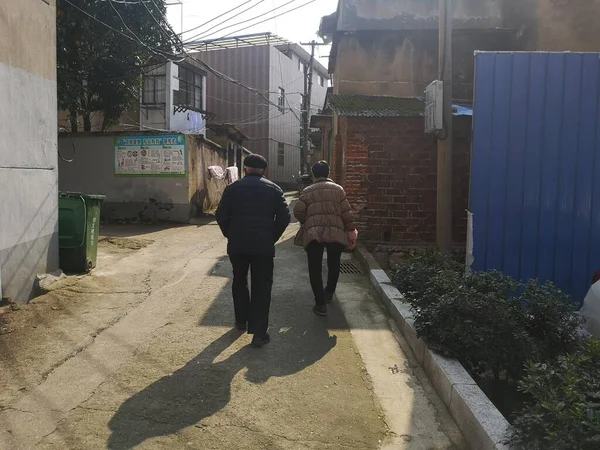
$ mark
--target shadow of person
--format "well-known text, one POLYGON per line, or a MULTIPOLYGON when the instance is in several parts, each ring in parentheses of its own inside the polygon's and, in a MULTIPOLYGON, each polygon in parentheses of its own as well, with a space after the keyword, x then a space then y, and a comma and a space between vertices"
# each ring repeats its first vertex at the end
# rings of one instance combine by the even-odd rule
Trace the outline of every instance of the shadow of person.
POLYGON ((134 395, 122 404, 109 423, 111 433, 106 446, 112 450, 130 449, 153 437, 166 436, 193 425, 223 409, 231 400, 231 385, 234 378, 242 369, 247 368, 245 379, 252 383, 261 384, 266 382, 272 377, 283 377, 297 373, 317 362, 336 346, 338 337, 329 335, 326 321, 310 320, 290 328, 280 328, 279 332, 271 333, 274 341, 262 349, 243 347, 225 360, 215 362, 219 355, 240 338, 240 333, 234 330, 228 332, 210 344, 196 357, 174 373, 164 377, 134 395))

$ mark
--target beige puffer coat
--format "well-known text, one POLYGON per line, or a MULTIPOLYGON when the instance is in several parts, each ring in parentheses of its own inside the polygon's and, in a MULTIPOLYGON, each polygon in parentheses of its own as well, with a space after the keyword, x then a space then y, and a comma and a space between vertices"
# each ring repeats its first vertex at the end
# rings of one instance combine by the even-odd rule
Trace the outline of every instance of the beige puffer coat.
POLYGON ((343 188, 329 179, 322 178, 317 180, 303 191, 294 209, 294 215, 304 227, 304 247, 306 248, 310 242, 315 241, 323 243, 338 243, 344 246, 348 246, 348 233, 356 229, 350 206, 343 188))

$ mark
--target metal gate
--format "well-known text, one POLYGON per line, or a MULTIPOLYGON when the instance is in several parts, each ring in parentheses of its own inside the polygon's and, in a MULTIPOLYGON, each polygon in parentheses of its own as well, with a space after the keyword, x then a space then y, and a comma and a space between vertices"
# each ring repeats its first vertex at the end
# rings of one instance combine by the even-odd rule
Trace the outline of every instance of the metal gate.
POLYGON ((577 301, 582 301, 590 285, 593 273, 600 268, 600 61, 599 54, 565 53, 495 53, 483 52, 476 55, 472 162, 471 170, 470 209, 473 214, 473 271, 496 269, 519 279, 537 278, 554 282, 577 301))

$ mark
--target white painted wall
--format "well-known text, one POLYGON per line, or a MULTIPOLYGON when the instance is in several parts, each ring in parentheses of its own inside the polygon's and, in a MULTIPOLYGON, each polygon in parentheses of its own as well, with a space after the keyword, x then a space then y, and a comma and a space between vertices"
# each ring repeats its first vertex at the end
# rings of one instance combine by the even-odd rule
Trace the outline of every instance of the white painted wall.
MULTIPOLYGON (((286 92, 286 108, 283 113, 275 106, 270 106, 269 123, 269 176, 272 180, 289 185, 295 186, 300 172, 300 136, 302 112, 302 94, 304 90, 304 72, 298 68, 299 56, 295 53, 291 53, 291 59, 274 47, 270 47, 269 73, 270 77, 270 100, 276 104, 278 100, 277 90, 282 86, 286 92), (278 142, 284 143, 285 149, 284 163, 281 167, 278 163, 278 142)), ((323 107, 327 90, 327 82, 321 87, 318 82, 318 72, 314 71, 311 101, 311 114, 316 114, 323 107)), ((321 75, 327 77, 326 73, 321 75)))
POLYGON ((55 2, 34 2, 18 0, 1 0, 0 5, 0 97, 0 213, 0 261, 3 296, 8 296, 19 302, 26 302, 31 298, 35 274, 58 269, 58 180, 57 157, 57 117, 55 37, 55 2))
MULTIPOLYGON (((75 134, 70 137, 60 135, 59 148, 68 151, 71 145, 75 146, 78 157, 73 164, 60 163, 60 191, 72 191, 87 194, 98 194, 106 196, 103 209, 104 216, 109 220, 135 217, 151 203, 151 198, 163 205, 172 205, 171 210, 161 212, 163 219, 187 222, 190 214, 189 177, 115 177, 114 139, 125 133, 99 133, 89 134, 75 134)), ((189 141, 187 147, 188 155, 191 150, 189 141)), ((189 173, 189 156, 187 165, 189 173)), ((153 134, 152 130, 145 134, 153 134)))

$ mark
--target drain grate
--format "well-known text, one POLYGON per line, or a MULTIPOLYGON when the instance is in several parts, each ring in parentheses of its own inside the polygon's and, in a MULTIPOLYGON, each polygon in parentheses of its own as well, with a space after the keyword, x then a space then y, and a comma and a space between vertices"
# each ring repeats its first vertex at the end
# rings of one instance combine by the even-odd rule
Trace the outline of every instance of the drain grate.
POLYGON ((340 273, 345 274, 361 274, 361 272, 360 267, 356 265, 352 262, 341 262, 340 265, 340 273))

